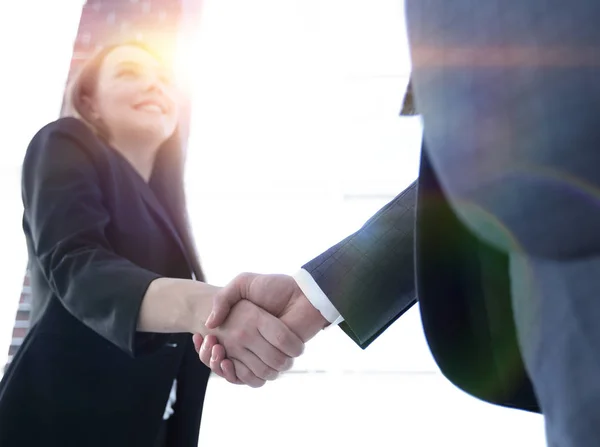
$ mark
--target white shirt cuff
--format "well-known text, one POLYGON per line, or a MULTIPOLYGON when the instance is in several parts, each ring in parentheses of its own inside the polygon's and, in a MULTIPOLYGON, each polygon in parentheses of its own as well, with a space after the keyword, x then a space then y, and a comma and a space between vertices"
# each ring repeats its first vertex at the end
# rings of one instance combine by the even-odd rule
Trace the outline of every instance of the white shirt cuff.
POLYGON ((301 269, 292 276, 308 300, 322 315, 325 319, 331 323, 331 326, 335 326, 344 321, 343 318, 310 274, 305 269, 301 269))

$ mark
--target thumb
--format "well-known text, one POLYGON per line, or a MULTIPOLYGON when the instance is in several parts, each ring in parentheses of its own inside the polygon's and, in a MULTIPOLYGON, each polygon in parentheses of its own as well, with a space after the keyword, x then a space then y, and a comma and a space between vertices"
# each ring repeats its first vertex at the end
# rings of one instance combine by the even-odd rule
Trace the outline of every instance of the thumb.
POLYGON ((242 274, 237 277, 215 295, 213 299, 213 304, 212 311, 205 324, 208 329, 214 329, 223 323, 226 319, 232 307, 239 301, 247 296, 247 291, 251 282, 256 275, 247 273, 246 274, 242 274))

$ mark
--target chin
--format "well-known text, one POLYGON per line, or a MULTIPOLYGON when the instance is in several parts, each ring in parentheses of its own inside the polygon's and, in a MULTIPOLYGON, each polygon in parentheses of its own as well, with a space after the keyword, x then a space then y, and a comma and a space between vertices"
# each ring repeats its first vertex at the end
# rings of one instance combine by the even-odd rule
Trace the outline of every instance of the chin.
POLYGON ((145 125, 137 126, 137 132, 143 133, 148 139, 151 135, 155 139, 159 140, 163 142, 171 137, 174 133, 176 128, 172 125, 169 125, 163 122, 159 123, 145 123, 145 125))

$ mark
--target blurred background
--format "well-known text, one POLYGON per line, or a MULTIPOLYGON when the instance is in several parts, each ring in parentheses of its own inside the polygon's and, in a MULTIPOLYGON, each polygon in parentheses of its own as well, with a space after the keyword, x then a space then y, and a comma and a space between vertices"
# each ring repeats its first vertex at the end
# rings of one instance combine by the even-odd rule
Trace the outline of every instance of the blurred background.
MULTIPOLYGON (((0 365, 10 360, 28 330, 28 289, 26 248, 21 229, 20 166, 28 142, 40 127, 58 117, 66 82, 78 65, 101 45, 126 38, 145 40, 170 58, 189 100, 187 107, 188 158, 186 182, 192 224, 208 282, 223 286, 240 271, 294 273, 302 264, 351 233, 416 178, 422 126, 418 117, 398 117, 410 70, 402 0, 34 0, 4 2, 0 9, 0 123, 4 146, 0 172, 0 201, 2 209, 0 272, 0 365)), ((256 390, 233 386, 217 377, 211 378, 200 435, 200 445, 259 443, 263 446, 392 445, 415 446, 544 446, 543 422, 540 416, 494 407, 466 395, 443 378, 430 355, 415 306, 364 352, 336 328, 328 329, 307 345, 306 354, 278 381, 256 390)))

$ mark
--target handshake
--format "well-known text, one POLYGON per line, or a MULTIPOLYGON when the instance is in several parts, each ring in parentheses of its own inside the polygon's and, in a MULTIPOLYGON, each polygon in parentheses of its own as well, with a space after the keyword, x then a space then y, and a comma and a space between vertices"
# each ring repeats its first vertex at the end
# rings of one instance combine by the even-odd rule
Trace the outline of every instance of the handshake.
POLYGON ((294 359, 303 353, 304 343, 330 324, 309 301, 291 276, 276 274, 268 275, 245 273, 238 276, 214 295, 212 312, 206 322, 206 333, 193 335, 194 345, 201 361, 215 373, 232 383, 260 387, 268 380, 276 379, 279 373, 291 368, 294 359))

